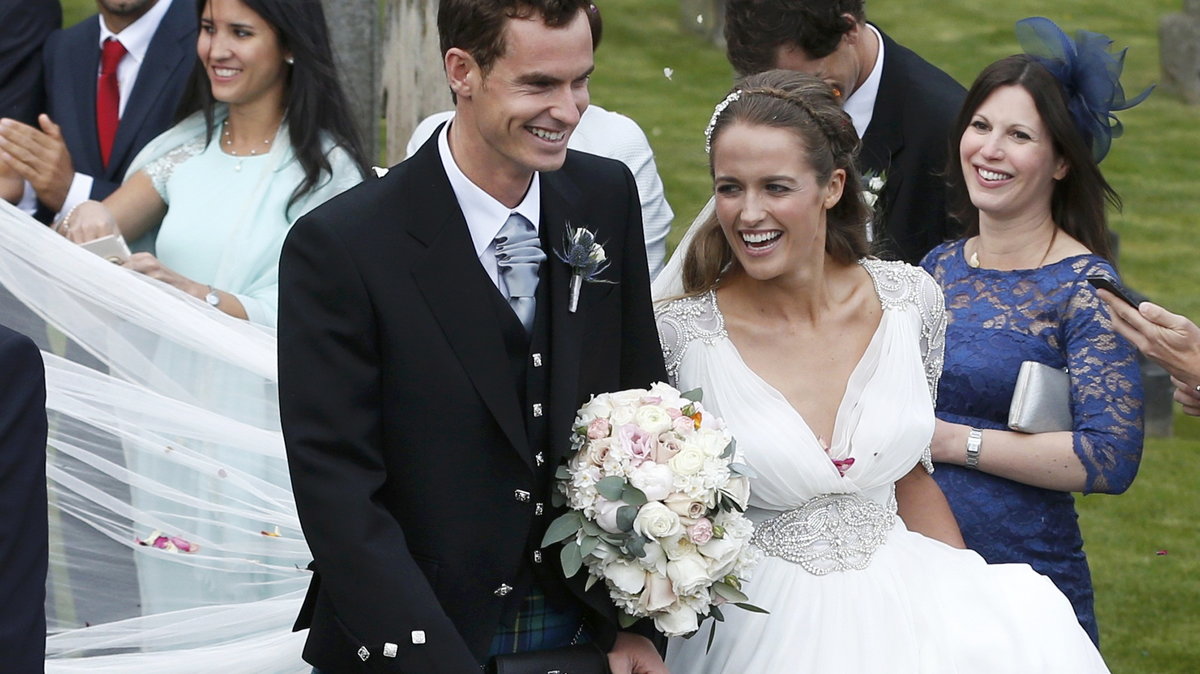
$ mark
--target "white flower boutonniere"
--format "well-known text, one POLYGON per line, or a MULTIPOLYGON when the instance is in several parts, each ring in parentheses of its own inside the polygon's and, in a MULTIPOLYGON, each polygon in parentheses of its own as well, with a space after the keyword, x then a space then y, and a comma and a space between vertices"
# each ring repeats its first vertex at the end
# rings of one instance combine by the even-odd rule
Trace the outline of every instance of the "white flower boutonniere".
POLYGON ((572 268, 570 291, 569 311, 574 313, 577 309, 581 286, 584 281, 591 283, 616 283, 598 278, 609 266, 603 246, 596 242, 594 234, 585 228, 574 228, 567 222, 563 251, 554 251, 557 257, 572 268))
POLYGON ((877 206, 886 185, 887 177, 886 171, 879 173, 870 171, 863 174, 862 179, 865 188, 861 194, 863 200, 872 212, 866 224, 868 242, 874 241, 876 225, 882 218, 882 205, 877 206))

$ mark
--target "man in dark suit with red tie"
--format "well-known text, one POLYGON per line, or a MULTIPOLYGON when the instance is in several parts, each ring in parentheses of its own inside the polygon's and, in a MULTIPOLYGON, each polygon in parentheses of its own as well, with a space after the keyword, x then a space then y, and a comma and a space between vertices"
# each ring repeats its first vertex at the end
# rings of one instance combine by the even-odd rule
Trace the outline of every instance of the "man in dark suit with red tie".
POLYGON ((946 211, 944 179, 950 128, 965 96, 965 89, 952 78, 866 21, 864 0, 726 0, 725 33, 729 61, 742 76, 780 67, 821 77, 837 89, 863 143, 858 161, 877 214, 870 227, 874 252, 888 259, 901 259, 915 265, 933 247, 957 234, 946 211))
POLYGON ((602 583, 585 592, 583 574, 564 580, 556 551, 538 547, 548 524, 558 514, 550 503, 555 469, 568 453, 573 415, 590 394, 646 386, 666 376, 651 307, 638 189, 628 169, 618 162, 568 150, 567 141, 588 102, 588 79, 593 66, 586 0, 441 0, 438 22, 448 79, 457 113, 410 159, 321 206, 294 225, 280 262, 279 362, 281 414, 298 513, 315 561, 314 581, 297 627, 310 627, 304 658, 323 672, 470 673, 498 655, 555 649, 588 639, 617 674, 666 672, 656 648, 643 636, 617 630, 616 611, 602 583), (600 283, 585 283, 573 307, 570 266, 559 258, 568 226, 588 228, 603 245, 609 263, 600 283))
POLYGON ((171 126, 196 60, 197 0, 97 0, 99 14, 48 37, 43 52, 47 106, 36 126, 10 119, 0 120, 0 149, 13 157, 12 167, 33 186, 38 198, 38 219, 49 222, 86 199, 102 200, 117 188, 136 153, 149 141, 171 126))

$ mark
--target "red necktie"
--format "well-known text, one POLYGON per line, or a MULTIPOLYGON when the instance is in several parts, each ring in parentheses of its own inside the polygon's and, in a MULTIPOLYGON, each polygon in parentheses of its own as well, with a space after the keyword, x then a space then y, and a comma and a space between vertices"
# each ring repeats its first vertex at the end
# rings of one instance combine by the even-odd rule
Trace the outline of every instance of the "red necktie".
POLYGON ((119 63, 127 52, 126 48, 115 38, 108 38, 103 45, 101 60, 101 71, 97 88, 96 113, 98 136, 102 160, 107 168, 118 126, 120 94, 118 84, 117 71, 119 63))

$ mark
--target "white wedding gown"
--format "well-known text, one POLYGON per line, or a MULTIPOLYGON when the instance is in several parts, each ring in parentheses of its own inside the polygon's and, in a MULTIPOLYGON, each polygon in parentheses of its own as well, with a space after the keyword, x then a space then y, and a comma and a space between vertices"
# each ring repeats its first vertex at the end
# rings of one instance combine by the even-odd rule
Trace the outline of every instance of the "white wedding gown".
POLYGON ((934 428, 933 398, 941 366, 945 321, 941 291, 925 271, 900 263, 865 260, 884 310, 880 324, 846 385, 827 454, 805 422, 784 397, 746 366, 725 330, 714 292, 660 306, 658 321, 669 372, 680 390, 702 387, 706 407, 724 418, 758 477, 752 481, 749 515, 756 523, 756 541, 767 555, 745 587, 750 602, 771 612, 766 616, 732 608, 725 610, 710 651, 706 653, 707 625, 692 639, 672 639, 666 661, 673 673, 782 674, 1065 672, 1107 672, 1102 659, 1078 623, 1068 601, 1049 581, 1024 564, 988 565, 978 556, 907 530, 895 512, 894 484, 920 460, 929 466, 928 447, 934 428), (855 459, 842 477, 831 459, 855 459), (788 512, 787 521, 766 521, 788 512))

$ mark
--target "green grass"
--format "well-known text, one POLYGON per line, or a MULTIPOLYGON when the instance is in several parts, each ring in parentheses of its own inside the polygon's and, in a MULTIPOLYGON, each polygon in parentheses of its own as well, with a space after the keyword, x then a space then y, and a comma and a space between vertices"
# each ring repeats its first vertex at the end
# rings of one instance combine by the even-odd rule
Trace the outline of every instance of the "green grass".
MULTIPOLYGON (((1195 488, 1200 474, 1200 421, 1177 415, 1175 438, 1148 440, 1141 475, 1126 495, 1080 498, 1080 514, 1095 577, 1098 610, 1106 658, 1114 674, 1189 674, 1200 671, 1200 523, 1200 492, 1195 488)), ((721 51, 680 28, 679 0, 602 0, 606 28, 592 88, 594 102, 637 119, 651 140, 670 202, 677 215, 672 244, 707 198, 710 190, 702 133, 714 105, 729 87, 733 75, 721 51)), ((1121 268, 1129 284, 1180 313, 1200 319, 1200 265, 1195 264, 1195 220, 1200 212, 1200 192, 1194 181, 1200 161, 1200 108, 1189 108, 1159 90, 1143 105, 1120 115, 1127 129, 1103 164, 1105 175, 1125 199, 1124 213, 1112 215, 1112 224, 1122 237, 1121 268)), ((967 85, 988 62, 1018 51, 1011 25, 1024 16, 1046 14, 1069 31, 1082 27, 1111 35, 1119 47, 1130 46, 1123 81, 1129 95, 1159 79, 1157 27, 1161 17, 1182 7, 1178 0, 1061 0, 1050 5, 1042 1, 880 2, 870 2, 871 17, 899 42, 917 51, 967 85)), ((96 11, 93 0, 64 0, 65 21, 69 25, 96 11)))

